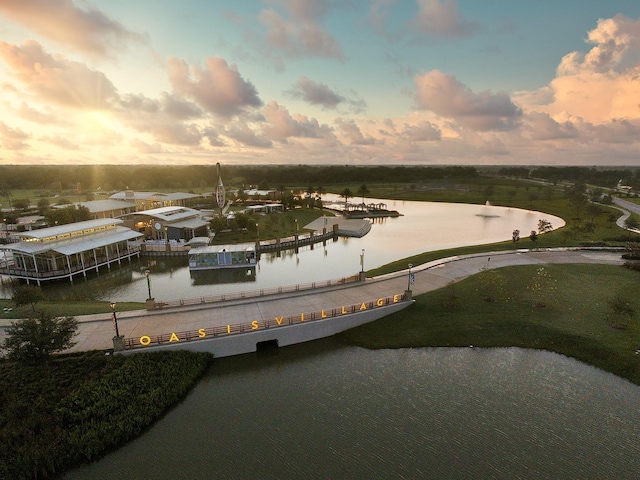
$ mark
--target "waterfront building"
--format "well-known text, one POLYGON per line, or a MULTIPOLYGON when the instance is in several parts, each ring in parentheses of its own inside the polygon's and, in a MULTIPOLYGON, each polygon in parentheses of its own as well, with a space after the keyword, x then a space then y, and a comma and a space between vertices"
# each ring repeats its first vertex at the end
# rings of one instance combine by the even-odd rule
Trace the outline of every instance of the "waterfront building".
POLYGON ((0 274, 40 284, 44 281, 67 279, 73 281, 73 276, 81 274, 86 278, 87 272, 94 270, 98 272, 100 267, 107 266, 110 270, 112 263, 120 264, 123 259, 140 256, 140 244, 136 240, 144 235, 121 225, 124 221, 117 219, 96 219, 18 233, 19 242, 0 246, 2 261, 0 265, 0 274))
POLYGON ((188 241, 195 237, 209 237, 209 218, 204 216, 200 211, 186 207, 168 206, 128 214, 121 217, 126 226, 144 235, 145 239, 158 240, 188 241))
POLYGON ((201 197, 201 195, 181 192, 168 193, 156 192, 138 192, 130 190, 114 193, 109 198, 113 200, 132 202, 136 203, 136 211, 140 211, 172 206, 186 206, 186 200, 201 197))
MULTIPOLYGON (((81 202, 76 202, 73 204, 77 207, 81 206, 88 209, 93 219, 106 218, 116 218, 120 216, 135 212, 138 208, 138 204, 134 201, 107 199, 97 200, 81 202)), ((54 208, 65 208, 69 205, 55 205, 54 208)))

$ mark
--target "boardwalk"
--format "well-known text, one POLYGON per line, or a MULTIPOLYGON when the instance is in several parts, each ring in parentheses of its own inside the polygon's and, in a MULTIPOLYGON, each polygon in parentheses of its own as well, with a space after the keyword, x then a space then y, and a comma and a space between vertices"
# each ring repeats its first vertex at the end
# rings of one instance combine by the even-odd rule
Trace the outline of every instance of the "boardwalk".
MULTIPOLYGON (((408 285, 408 270, 352 284, 321 288, 313 290, 185 307, 179 307, 154 311, 120 312, 118 316, 120 334, 128 338, 138 338, 144 335, 155 335, 249 322, 254 320, 263 321, 282 316, 297 315, 303 312, 325 310, 372 301, 404 292, 408 285)), ((457 281, 479 272, 484 268, 496 268, 514 265, 578 263, 622 264, 621 252, 615 252, 588 250, 572 251, 557 249, 548 251, 495 252, 437 260, 414 268, 415 280, 412 290, 414 295, 425 293, 445 286, 452 281, 457 281)), ((80 323, 76 346, 71 350, 78 351, 111 348, 114 331, 108 314, 79 316, 80 323)), ((8 326, 10 321, 2 320, 1 326, 8 326)), ((4 328, 0 328, 0 339, 4 338, 4 328)))

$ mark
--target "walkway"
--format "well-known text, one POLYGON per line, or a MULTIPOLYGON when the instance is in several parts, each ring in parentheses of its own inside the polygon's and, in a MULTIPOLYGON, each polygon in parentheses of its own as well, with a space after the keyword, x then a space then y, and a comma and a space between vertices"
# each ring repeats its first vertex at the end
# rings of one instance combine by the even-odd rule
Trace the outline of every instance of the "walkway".
MULTIPOLYGON (((154 311, 142 311, 122 312, 117 315, 120 334, 128 338, 138 338, 143 335, 157 335, 239 323, 249 323, 253 320, 262 320, 353 305, 403 293, 408 285, 408 270, 350 284, 249 299, 242 299, 211 304, 170 308, 154 311)), ((412 269, 415 279, 412 289, 414 296, 446 286, 451 281, 457 281, 479 272, 484 268, 496 268, 515 265, 585 263, 622 265, 621 252, 594 250, 551 249, 542 251, 491 252, 436 260, 412 269)), ((79 324, 77 343, 71 351, 104 350, 111 348, 114 332, 109 314, 78 316, 79 324)), ((4 337, 4 327, 10 323, 6 320, 0 320, 0 342, 4 337)))

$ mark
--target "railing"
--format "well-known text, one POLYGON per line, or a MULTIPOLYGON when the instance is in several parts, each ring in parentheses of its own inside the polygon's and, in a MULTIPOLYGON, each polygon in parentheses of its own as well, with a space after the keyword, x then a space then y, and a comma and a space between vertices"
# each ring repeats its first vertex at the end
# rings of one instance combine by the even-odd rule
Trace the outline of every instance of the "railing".
POLYGON ((67 277, 83 271, 87 271, 93 268, 100 267, 117 262, 129 258, 138 254, 139 250, 130 249, 128 253, 116 258, 109 258, 105 256, 97 257, 97 262, 93 259, 82 264, 73 264, 70 269, 66 268, 48 271, 37 271, 30 269, 17 268, 14 264, 7 262, 7 266, 0 268, 0 274, 9 276, 22 277, 32 279, 54 279, 67 277))
POLYGON ((182 299, 165 301, 157 301, 154 306, 155 309, 186 306, 191 306, 201 304, 213 303, 272 295, 302 291, 347 284, 361 281, 360 274, 348 277, 344 277, 340 279, 329 280, 325 282, 317 282, 264 289, 207 296, 194 297, 182 299))
POLYGON ((302 324, 319 320, 343 316, 402 302, 406 300, 406 294, 397 294, 392 296, 379 298, 377 300, 333 308, 329 310, 322 310, 294 315, 277 317, 271 319, 219 326, 198 329, 150 336, 146 335, 136 338, 124 338, 124 349, 142 348, 152 345, 158 345, 223 337, 239 334, 256 332, 262 330, 302 324))

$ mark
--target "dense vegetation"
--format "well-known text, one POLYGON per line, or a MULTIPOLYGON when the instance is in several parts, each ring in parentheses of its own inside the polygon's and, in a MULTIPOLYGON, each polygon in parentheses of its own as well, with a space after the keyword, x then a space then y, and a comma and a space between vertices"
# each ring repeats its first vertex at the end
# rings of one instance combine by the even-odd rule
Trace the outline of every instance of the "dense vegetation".
POLYGON ((203 374, 212 359, 210 355, 185 352, 152 353, 124 356, 105 356, 103 352, 89 352, 83 355, 65 356, 38 366, 32 366, 0 360, 0 473, 0 478, 16 480, 46 477, 78 464, 95 459, 138 435, 185 395, 203 374))
POLYGON ((617 295, 627 299, 636 312, 640 311, 640 299, 637 295, 640 273, 620 266, 594 265, 548 265, 543 266, 553 285, 545 291, 542 303, 539 290, 534 287, 540 266, 518 266, 492 270, 501 278, 500 282, 487 282, 478 274, 444 288, 415 297, 416 305, 395 314, 340 334, 340 340, 368 348, 438 347, 444 346, 505 347, 512 346, 548 350, 567 355, 615 374, 640 386, 640 356, 634 352, 640 348, 640 320, 637 315, 630 319, 614 318, 609 302, 617 295), (494 289, 490 296, 491 301, 486 301, 489 289, 494 289))

